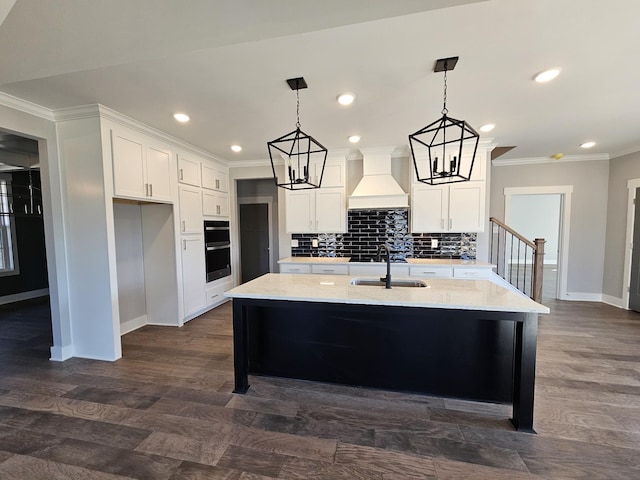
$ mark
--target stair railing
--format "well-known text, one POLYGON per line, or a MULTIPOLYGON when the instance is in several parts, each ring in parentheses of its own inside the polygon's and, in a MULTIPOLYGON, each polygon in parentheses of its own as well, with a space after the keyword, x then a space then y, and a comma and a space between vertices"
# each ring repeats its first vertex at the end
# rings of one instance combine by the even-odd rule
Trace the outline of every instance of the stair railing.
POLYGON ((496 265, 496 273, 516 288, 537 302, 542 300, 544 246, 545 240, 538 238, 532 242, 502 222, 493 217, 490 217, 491 232, 490 237, 490 247, 489 258, 490 262, 496 265))

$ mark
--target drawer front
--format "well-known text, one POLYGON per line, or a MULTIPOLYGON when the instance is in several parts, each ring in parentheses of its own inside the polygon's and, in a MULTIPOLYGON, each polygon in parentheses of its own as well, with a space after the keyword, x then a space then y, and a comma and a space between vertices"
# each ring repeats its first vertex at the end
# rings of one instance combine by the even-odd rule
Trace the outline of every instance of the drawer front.
POLYGON ((348 265, 311 265, 311 273, 315 274, 336 275, 348 275, 348 265))
POLYGON ((453 276, 452 267, 445 267, 437 266, 439 267, 427 266, 410 266, 410 276, 414 277, 429 278, 450 278, 453 276))
POLYGON ((481 279, 485 279, 490 278, 491 274, 491 269, 485 268, 454 268, 454 278, 481 279))
POLYGON ((310 265, 306 264, 279 264, 280 273, 301 274, 307 274, 311 273, 310 265))
POLYGON ((220 303, 226 299, 223 294, 225 290, 224 285, 213 287, 206 289, 206 305, 209 306, 214 305, 220 303))

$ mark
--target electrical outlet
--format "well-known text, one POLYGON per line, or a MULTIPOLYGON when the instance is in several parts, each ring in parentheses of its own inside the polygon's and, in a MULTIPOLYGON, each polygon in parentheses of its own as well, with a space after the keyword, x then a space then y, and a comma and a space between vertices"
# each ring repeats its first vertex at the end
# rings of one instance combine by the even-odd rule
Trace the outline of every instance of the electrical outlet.
POLYGON ((318 246, 318 240, 319 239, 315 238, 313 239, 312 240, 312 247, 317 248, 318 246))
POLYGON ((437 248, 438 246, 438 239, 431 239, 431 248, 437 248))
POLYGON ((291 247, 295 247, 294 248, 299 246, 298 241, 297 239, 292 239, 291 242, 291 247))

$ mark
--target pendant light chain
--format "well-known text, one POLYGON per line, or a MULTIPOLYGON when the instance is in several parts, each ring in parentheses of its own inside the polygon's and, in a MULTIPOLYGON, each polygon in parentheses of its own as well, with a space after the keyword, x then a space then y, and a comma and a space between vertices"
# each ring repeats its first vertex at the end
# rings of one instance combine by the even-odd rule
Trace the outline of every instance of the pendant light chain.
POLYGON ((297 97, 296 114, 297 118, 296 127, 299 129, 301 127, 300 120, 300 104, 299 93, 299 89, 296 89, 296 99, 297 97))
POLYGON ((447 73, 446 64, 445 62, 444 79, 443 100, 443 104, 442 115, 446 115, 448 112, 448 110, 446 106, 447 96, 447 73))

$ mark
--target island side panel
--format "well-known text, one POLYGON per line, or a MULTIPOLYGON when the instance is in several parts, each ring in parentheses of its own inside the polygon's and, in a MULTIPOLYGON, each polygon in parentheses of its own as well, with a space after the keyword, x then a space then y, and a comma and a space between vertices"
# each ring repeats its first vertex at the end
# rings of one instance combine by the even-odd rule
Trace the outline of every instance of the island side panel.
POLYGON ((249 387, 248 378, 248 347, 247 324, 248 311, 250 307, 243 301, 239 299, 233 299, 233 333, 234 377, 235 383, 233 393, 246 393, 249 387))
POLYGON ((415 392, 493 402, 513 403, 513 379, 515 326, 510 313, 460 310, 282 301, 242 300, 251 307, 246 326, 248 334, 249 373, 260 374, 415 392))
POLYGON ((538 315, 533 313, 523 314, 523 321, 516 323, 514 378, 513 409, 513 417, 511 421, 517 430, 534 433, 533 422, 535 387, 535 373, 537 338, 538 315))

